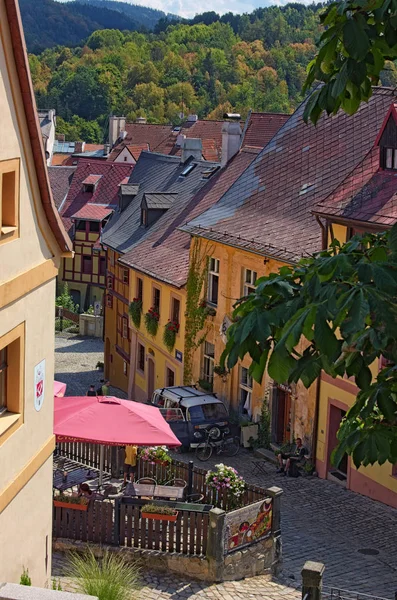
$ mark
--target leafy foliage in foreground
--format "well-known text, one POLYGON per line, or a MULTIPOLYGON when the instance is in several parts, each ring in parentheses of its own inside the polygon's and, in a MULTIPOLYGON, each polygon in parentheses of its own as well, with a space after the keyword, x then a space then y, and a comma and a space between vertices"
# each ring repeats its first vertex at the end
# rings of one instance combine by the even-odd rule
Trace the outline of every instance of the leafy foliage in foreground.
POLYGON ((97 559, 92 551, 89 547, 82 555, 75 553, 70 555, 69 560, 69 566, 67 570, 67 576, 75 580, 76 587, 76 591, 96 597, 100 600, 130 600, 134 597, 134 593, 139 589, 139 569, 135 564, 127 563, 121 556, 105 551, 102 559, 97 559))
MULTIPOLYGON (((321 22, 326 28, 320 39, 320 49, 316 57, 310 65, 304 89, 309 89, 316 80, 325 84, 313 93, 305 111, 304 118, 315 123, 323 111, 335 114, 340 107, 349 114, 355 113, 362 101, 368 101, 372 93, 371 86, 379 84, 381 72, 385 65, 385 60, 391 61, 397 59, 397 12, 396 3, 390 0, 346 0, 342 2, 331 2, 321 16, 321 22)), ((390 62, 389 69, 394 67, 390 62)))
POLYGON ((280 383, 301 381, 307 389, 323 371, 333 377, 353 377, 360 390, 354 404, 348 412, 338 432, 339 443, 332 459, 337 465, 345 452, 351 455, 356 466, 397 461, 397 224, 387 233, 356 236, 342 246, 336 240, 330 249, 303 260, 295 267, 282 267, 277 273, 258 279, 255 293, 237 303, 233 315, 237 322, 229 329, 229 339, 222 359, 231 368, 248 353, 253 361, 250 370, 254 379, 260 382, 266 370, 271 378, 280 383), (384 366, 377 372, 381 357, 384 366))

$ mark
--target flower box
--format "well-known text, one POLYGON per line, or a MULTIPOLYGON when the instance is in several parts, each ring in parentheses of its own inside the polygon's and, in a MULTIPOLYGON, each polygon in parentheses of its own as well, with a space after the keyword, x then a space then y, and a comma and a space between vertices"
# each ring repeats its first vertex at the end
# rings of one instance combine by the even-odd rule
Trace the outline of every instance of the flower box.
POLYGON ((173 515, 169 515, 153 513, 147 513, 142 511, 141 513, 141 517, 144 518, 148 519, 165 521, 172 522, 176 522, 178 517, 178 512, 177 512, 173 515))
POLYGON ((54 499, 54 506, 57 507, 69 509, 74 510, 87 511, 88 507, 88 503, 82 504, 79 503, 65 502, 58 500, 54 499))

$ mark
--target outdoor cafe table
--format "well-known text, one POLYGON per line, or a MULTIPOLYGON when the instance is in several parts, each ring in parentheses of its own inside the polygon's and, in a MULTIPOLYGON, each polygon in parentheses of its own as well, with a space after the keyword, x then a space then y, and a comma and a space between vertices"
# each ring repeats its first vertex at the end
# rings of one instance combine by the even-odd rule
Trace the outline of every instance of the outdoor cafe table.
POLYGON ((53 479, 53 487, 60 491, 63 491, 72 487, 80 484, 88 480, 93 478, 90 471, 86 468, 78 468, 71 471, 67 472, 66 478, 64 478, 63 472, 58 470, 54 472, 53 479))
POLYGON ((144 497, 170 498, 183 499, 184 489, 180 487, 168 486, 161 485, 147 484, 129 483, 126 487, 124 495, 129 496, 144 497))

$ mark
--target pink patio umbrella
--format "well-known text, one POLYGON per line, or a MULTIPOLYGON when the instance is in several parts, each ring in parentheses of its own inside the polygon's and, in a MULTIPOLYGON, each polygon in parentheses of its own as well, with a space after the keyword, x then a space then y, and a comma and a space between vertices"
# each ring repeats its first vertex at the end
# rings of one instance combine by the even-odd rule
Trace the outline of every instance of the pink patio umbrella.
POLYGON ((181 444, 161 414, 158 408, 152 406, 112 397, 66 397, 62 398, 54 397, 54 433, 58 441, 81 441, 101 444, 100 465, 100 485, 102 481, 102 477, 104 454, 104 445, 171 446, 180 446, 181 444))
POLYGON ((59 397, 63 397, 65 394, 67 386, 67 384, 58 381, 54 381, 54 398, 55 396, 59 397))

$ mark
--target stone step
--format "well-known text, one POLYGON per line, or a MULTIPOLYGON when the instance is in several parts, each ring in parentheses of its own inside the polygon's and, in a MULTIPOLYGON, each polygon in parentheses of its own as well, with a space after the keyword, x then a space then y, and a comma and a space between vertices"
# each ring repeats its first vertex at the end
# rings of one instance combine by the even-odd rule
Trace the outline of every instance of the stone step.
POLYGON ((273 451, 272 450, 268 450, 264 448, 258 448, 254 450, 254 457, 259 458, 271 463, 277 465, 277 459, 273 451))

